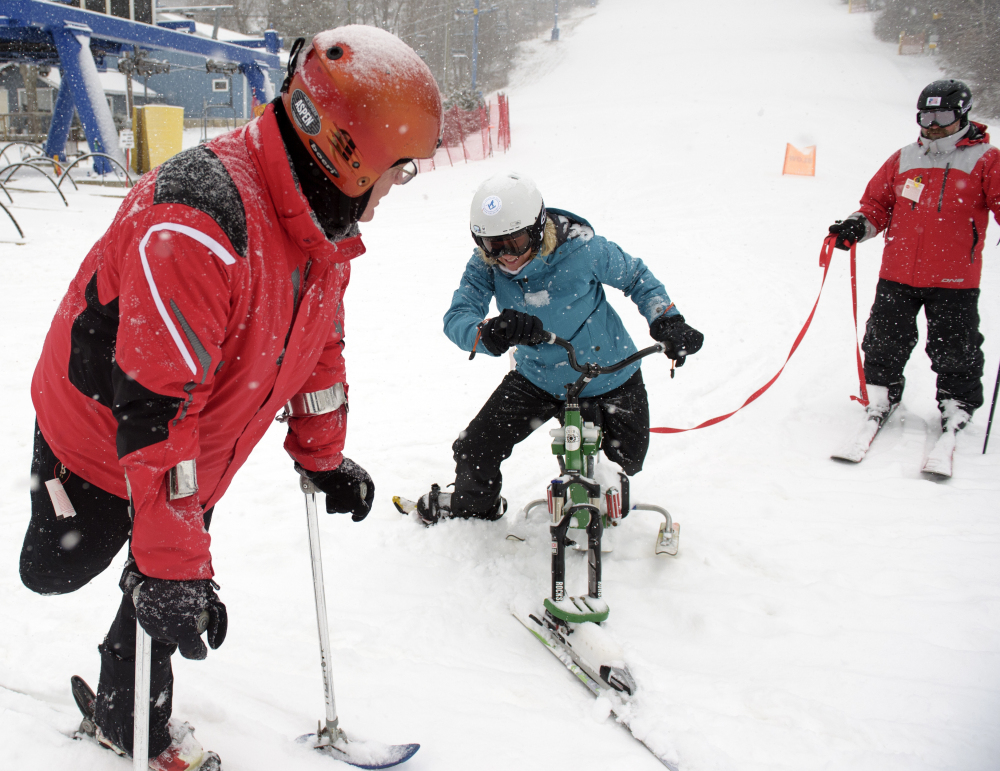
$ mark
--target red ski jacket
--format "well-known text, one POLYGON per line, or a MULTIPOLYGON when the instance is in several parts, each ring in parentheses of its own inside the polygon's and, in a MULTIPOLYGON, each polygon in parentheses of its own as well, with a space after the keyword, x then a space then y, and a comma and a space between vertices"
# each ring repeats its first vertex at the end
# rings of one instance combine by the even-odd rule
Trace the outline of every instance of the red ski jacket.
POLYGON ((870 223, 867 238, 885 230, 885 243, 880 278, 917 287, 976 288, 980 282, 982 253, 990 210, 1000 223, 1000 150, 990 145, 985 125, 970 122, 967 131, 934 141, 923 138, 893 154, 871 180, 862 199, 859 211, 870 223))
MULTIPOLYGON (((148 576, 174 580, 211 578, 210 536, 204 528, 203 511, 215 505, 279 411, 295 394, 322 391, 344 381, 342 297, 350 278, 349 260, 365 252, 359 236, 329 242, 296 184, 273 111, 270 106, 260 118, 243 128, 176 156, 139 181, 125 199, 109 229, 90 251, 57 311, 33 377, 32 394, 41 433, 70 472, 124 499, 131 495, 135 511, 132 548, 139 569, 148 576), (196 460, 198 493, 171 500, 168 493, 169 471, 179 463, 196 460)), ((290 419, 285 449, 308 470, 328 470, 341 464, 346 425, 346 405, 325 415, 290 419)))

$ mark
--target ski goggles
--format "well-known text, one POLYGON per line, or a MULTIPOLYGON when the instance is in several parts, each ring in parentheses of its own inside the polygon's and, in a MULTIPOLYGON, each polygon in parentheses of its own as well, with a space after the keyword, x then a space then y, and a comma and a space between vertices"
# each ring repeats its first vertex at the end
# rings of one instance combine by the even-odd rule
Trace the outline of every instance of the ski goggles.
POLYGON ((917 121, 920 126, 924 128, 929 128, 935 125, 939 127, 949 126, 959 120, 960 115, 956 110, 933 110, 931 111, 918 111, 917 116, 917 121))
POLYGON ((476 242, 488 256, 495 258, 503 254, 519 256, 527 252, 531 245, 531 235, 526 228, 510 234, 498 236, 475 236, 476 242))

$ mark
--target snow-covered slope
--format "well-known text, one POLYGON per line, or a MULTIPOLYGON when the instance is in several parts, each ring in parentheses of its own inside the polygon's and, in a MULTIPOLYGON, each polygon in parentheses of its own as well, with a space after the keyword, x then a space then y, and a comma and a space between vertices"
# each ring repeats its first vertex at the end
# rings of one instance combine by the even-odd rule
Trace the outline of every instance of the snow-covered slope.
MULTIPOLYGON (((894 150, 915 138, 915 95, 938 74, 931 59, 900 57, 869 34, 871 19, 834 0, 686 3, 657 0, 605 0, 562 24, 563 41, 533 43, 510 94, 513 146, 507 156, 423 176, 386 199, 365 232, 369 253, 355 263, 347 310, 351 419, 348 454, 371 471, 378 487, 376 511, 361 525, 339 516, 322 519, 338 703, 346 730, 388 741, 420 741, 410 771, 662 768, 507 612, 511 603, 539 601, 549 586, 546 524, 536 520, 527 543, 507 542, 505 523, 451 522, 428 530, 398 516, 389 500, 452 481, 451 443, 506 371, 507 359, 468 358, 443 337, 440 321, 472 246, 467 229, 469 199, 481 179, 514 168, 535 177, 549 204, 574 211, 653 268, 707 344, 671 381, 664 359, 643 366, 655 425, 690 426, 737 407, 780 367, 819 290, 817 254, 828 223, 853 211, 866 181, 894 150), (816 178, 781 177, 785 142, 819 147, 816 178)), ((987 410, 960 436, 954 480, 938 484, 919 477, 920 464, 937 431, 932 372, 920 344, 908 369, 905 402, 861 466, 836 465, 829 457, 858 421, 847 259, 839 252, 812 328, 779 382, 752 406, 718 427, 653 439, 646 470, 634 482, 635 498, 667 506, 683 526, 680 555, 654 558, 655 515, 633 513, 603 566, 611 630, 623 643, 641 689, 642 728, 673 747, 684 769, 714 771, 843 768, 868 771, 995 768, 1000 745, 999 435, 990 454, 980 456, 987 410)), ((118 604, 117 565, 77 594, 47 599, 30 594, 18 581, 16 562, 27 517, 32 412, 27 385, 52 312, 84 253, 111 220, 118 200, 91 191, 72 194, 68 212, 53 194, 15 195, 15 213, 29 234, 27 245, 14 245, 10 229, 0 221, 0 269, 4 278, 0 517, 0 768, 123 770, 129 764, 68 737, 79 721, 67 684, 73 673, 97 683, 97 646, 118 604)), ((291 742, 323 713, 303 504, 278 428, 266 437, 217 510, 212 530, 214 562, 231 618, 229 639, 203 663, 176 658, 175 714, 196 724, 201 741, 221 754, 227 771, 331 768, 291 742)), ((504 467, 505 493, 514 508, 541 495, 555 467, 544 428, 518 448, 504 467)), ((1000 270, 995 223, 988 233, 981 308, 990 389, 998 360, 1000 270)), ((859 303, 866 318, 877 276, 880 241, 859 249, 859 303)), ((612 297, 637 342, 648 339, 643 321, 627 298, 612 297)), ((571 554, 571 591, 584 587, 583 558, 571 554)))

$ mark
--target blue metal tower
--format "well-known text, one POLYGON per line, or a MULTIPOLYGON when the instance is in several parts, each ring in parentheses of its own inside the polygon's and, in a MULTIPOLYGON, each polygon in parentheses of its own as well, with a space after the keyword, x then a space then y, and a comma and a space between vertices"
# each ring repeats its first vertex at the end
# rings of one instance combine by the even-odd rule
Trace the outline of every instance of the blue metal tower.
MULTIPOLYGON (((45 0, 1 0, 0 5, 0 61, 59 66, 62 73, 61 87, 54 108, 45 148, 46 155, 63 159, 66 141, 74 109, 80 117, 91 151, 110 155, 124 164, 124 156, 119 148, 113 118, 100 84, 98 73, 106 68, 105 57, 109 55, 119 57, 138 48, 181 52, 236 65, 252 87, 255 102, 263 104, 273 98, 273 86, 265 74, 268 69, 279 67, 280 40, 274 31, 266 32, 263 39, 233 43, 204 38, 166 27, 178 26, 168 22, 160 26, 104 14, 45 0)), ((111 164, 98 156, 94 165, 96 173, 111 172, 111 164)))

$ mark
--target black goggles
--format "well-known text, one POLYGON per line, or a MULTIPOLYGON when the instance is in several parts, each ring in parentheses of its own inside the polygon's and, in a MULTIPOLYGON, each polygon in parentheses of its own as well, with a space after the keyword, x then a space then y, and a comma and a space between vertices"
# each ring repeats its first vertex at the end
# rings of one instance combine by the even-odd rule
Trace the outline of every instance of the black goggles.
POLYGON ((495 258, 503 254, 519 256, 527 252, 531 245, 531 236, 528 229, 523 229, 513 233, 499 236, 477 236, 476 241, 488 256, 495 258))
POLYGON ((929 128, 933 126, 943 127, 951 125, 957 121, 960 117, 958 112, 954 110, 936 110, 932 111, 918 111, 917 116, 917 121, 920 126, 924 128, 929 128))

